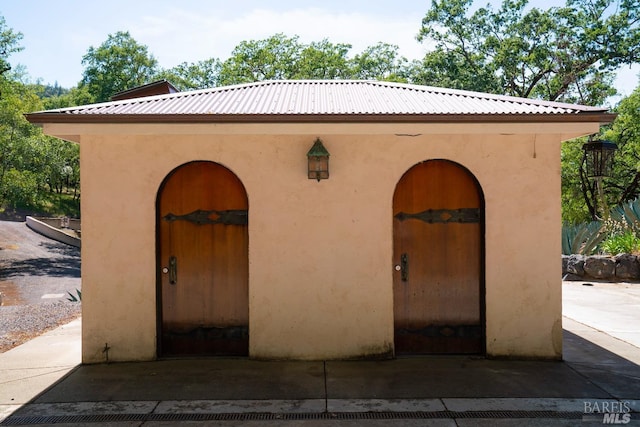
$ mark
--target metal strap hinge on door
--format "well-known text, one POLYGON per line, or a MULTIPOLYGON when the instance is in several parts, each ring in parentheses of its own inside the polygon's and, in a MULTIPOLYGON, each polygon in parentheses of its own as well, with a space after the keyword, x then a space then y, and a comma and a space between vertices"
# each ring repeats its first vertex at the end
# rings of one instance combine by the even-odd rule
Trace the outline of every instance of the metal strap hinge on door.
POLYGON ((395 215, 395 218, 401 221, 404 221, 408 219, 416 219, 428 223, 480 223, 480 208, 461 208, 459 209, 437 209, 439 210, 430 209, 416 213, 409 213, 401 212, 395 215))
POLYGON ((179 215, 169 213, 162 218, 166 221, 171 222, 179 220, 187 221, 199 225, 213 224, 236 225, 244 225, 248 224, 248 210, 196 210, 187 214, 179 215), (211 217, 215 215, 215 219, 211 217))

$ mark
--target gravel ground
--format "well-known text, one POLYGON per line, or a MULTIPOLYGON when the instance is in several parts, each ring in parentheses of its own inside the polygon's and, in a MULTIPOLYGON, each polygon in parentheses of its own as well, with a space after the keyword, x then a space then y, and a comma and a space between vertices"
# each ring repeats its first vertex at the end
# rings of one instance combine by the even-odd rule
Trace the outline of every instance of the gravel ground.
POLYGON ((79 249, 50 239, 32 231, 22 221, 0 221, 0 354, 32 338, 79 317, 81 313, 81 303, 68 301, 69 293, 76 295, 81 288, 80 269, 80 253, 79 249))
POLYGON ((59 300, 36 304, 28 305, 4 306, 0 307, 0 354, 27 341, 32 338, 69 322, 81 316, 81 303, 59 300))

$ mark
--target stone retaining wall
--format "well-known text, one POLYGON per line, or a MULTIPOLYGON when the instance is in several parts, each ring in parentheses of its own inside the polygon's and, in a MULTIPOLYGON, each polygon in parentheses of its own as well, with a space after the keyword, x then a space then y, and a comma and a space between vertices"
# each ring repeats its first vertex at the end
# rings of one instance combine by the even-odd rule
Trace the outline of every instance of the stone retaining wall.
POLYGON ((635 281, 640 280, 640 263, 636 255, 626 254, 621 254, 614 256, 595 256, 573 255, 562 255, 562 274, 564 280, 590 280, 588 279, 607 281, 635 281))

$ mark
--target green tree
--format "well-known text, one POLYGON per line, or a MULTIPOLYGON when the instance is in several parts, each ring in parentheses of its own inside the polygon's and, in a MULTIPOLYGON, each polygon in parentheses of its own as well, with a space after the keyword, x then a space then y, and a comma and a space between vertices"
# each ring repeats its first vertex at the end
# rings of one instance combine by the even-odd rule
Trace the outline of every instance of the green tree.
POLYGON ((397 46, 382 43, 369 47, 351 59, 349 55, 352 45, 343 43, 332 43, 326 39, 308 44, 301 43, 298 37, 288 37, 283 34, 277 34, 263 40, 242 41, 233 51, 231 57, 222 63, 218 81, 220 85, 244 83, 265 80, 294 79, 372 79, 396 81, 407 81, 410 69, 407 60, 399 55, 397 46))
POLYGON ((95 102, 94 97, 90 94, 87 86, 79 86, 69 89, 63 88, 57 84, 53 85, 39 83, 26 85, 42 100, 43 108, 47 110, 89 104, 95 102))
POLYGON ((224 85, 252 82, 266 80, 278 80, 290 78, 300 57, 302 46, 297 37, 287 37, 283 34, 277 34, 264 40, 244 41, 234 48, 230 58, 223 62, 220 72, 219 84, 224 85))
POLYGON ((563 143, 561 147, 561 195, 562 217, 563 223, 570 224, 579 224, 595 220, 597 215, 592 215, 586 204, 586 200, 594 200, 585 198, 585 193, 590 190, 582 186, 583 181, 581 177, 583 152, 582 146, 586 141, 585 137, 568 141, 563 143))
POLYGON ((75 191, 78 198, 79 166, 78 145, 44 136, 40 129, 29 124, 24 117, 23 113, 43 109, 42 97, 56 97, 65 96, 67 91, 56 85, 30 84, 23 66, 12 68, 8 60, 10 54, 19 50, 17 43, 22 36, 5 26, 4 19, 0 16, 0 208, 8 206, 41 210, 45 204, 42 196, 52 184, 52 178, 62 166, 61 177, 64 186, 70 191, 75 191))
POLYGON ((350 60, 348 64, 351 70, 351 75, 353 79, 376 80, 382 80, 400 82, 407 82, 409 77, 410 68, 407 59, 399 55, 398 46, 380 42, 374 46, 370 46, 350 60))
POLYGON ((219 85, 219 76, 222 65, 219 59, 211 58, 206 60, 193 63, 182 63, 170 69, 161 71, 155 78, 157 80, 164 79, 172 83, 178 90, 191 90, 211 88, 219 85))
POLYGON ((33 167, 34 158, 33 153, 37 148, 39 130, 30 125, 23 116, 23 112, 36 110, 41 106, 40 101, 34 92, 21 83, 0 77, 0 91, 3 95, 0 99, 0 205, 8 202, 15 205, 19 200, 24 200, 30 203, 36 200, 37 180, 34 176, 37 169, 33 167))
POLYGON ((612 125, 604 132, 603 137, 617 144, 618 148, 611 178, 606 189, 614 205, 637 198, 640 193, 640 84, 629 97, 624 98, 614 110, 619 115, 612 125))
POLYGON ((599 105, 616 91, 612 87, 613 73, 620 65, 635 63, 640 57, 640 0, 567 0, 565 7, 552 7, 546 10, 527 8, 528 0, 503 0, 501 7, 494 11, 491 5, 469 12, 474 0, 434 0, 423 21, 418 40, 435 42, 435 49, 426 55, 414 78, 415 82, 524 97, 540 98, 553 101, 578 102, 589 105, 599 105))
POLYGON ((0 75, 2 75, 12 68, 7 58, 13 53, 19 52, 24 49, 18 44, 23 37, 22 33, 16 32, 12 29, 7 27, 4 17, 0 16, 0 75))
POLYGON ((79 154, 78 145, 62 140, 56 138, 44 137, 40 145, 41 149, 41 154, 47 158, 42 162, 40 178, 46 185, 49 192, 61 194, 65 191, 74 191, 74 196, 78 196, 79 174, 79 154))
POLYGON ((55 109, 90 104, 96 102, 94 96, 89 91, 89 87, 80 85, 79 86, 72 88, 61 93, 62 94, 46 97, 41 95, 43 103, 45 109, 55 109))
POLYGON ((22 200, 28 203, 35 203, 37 191, 37 180, 34 173, 28 170, 29 162, 33 159, 30 155, 34 148, 37 133, 34 129, 24 118, 22 113, 36 108, 39 104, 38 97, 18 80, 23 76, 23 72, 10 72, 12 67, 8 59, 11 54, 23 49, 17 44, 22 38, 22 33, 17 33, 7 27, 4 17, 0 17, 0 166, 0 207, 8 201, 13 204, 18 200, 22 200))
POLYGON ((299 47, 300 50, 297 56, 297 62, 290 65, 293 66, 285 78, 298 79, 331 79, 350 78, 350 73, 347 55, 352 46, 348 44, 334 44, 325 39, 319 42, 313 42, 308 45, 299 47))
POLYGON ((85 67, 80 87, 86 86, 88 91, 93 97, 96 102, 107 101, 116 93, 136 87, 150 82, 159 70, 157 60, 148 51, 147 46, 139 44, 129 33, 121 31, 108 36, 107 40, 97 48, 90 47, 82 59, 82 63, 85 67))

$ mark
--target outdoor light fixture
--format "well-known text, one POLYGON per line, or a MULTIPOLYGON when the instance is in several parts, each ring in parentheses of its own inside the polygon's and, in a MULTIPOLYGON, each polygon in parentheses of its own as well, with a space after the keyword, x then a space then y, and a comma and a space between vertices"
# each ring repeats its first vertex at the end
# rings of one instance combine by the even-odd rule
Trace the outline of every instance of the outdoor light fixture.
POLYGON ((318 181, 329 178, 329 153, 324 146, 318 137, 307 154, 308 160, 308 179, 315 179, 318 181))
POLYGON ((588 177, 593 178, 600 178, 611 175, 610 174, 614 158, 614 154, 617 149, 617 144, 603 140, 593 140, 591 136, 588 142, 583 145, 582 148, 584 152, 583 159, 583 163, 588 177))

